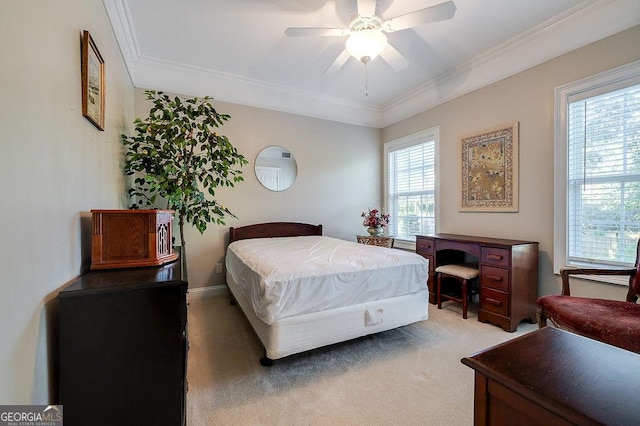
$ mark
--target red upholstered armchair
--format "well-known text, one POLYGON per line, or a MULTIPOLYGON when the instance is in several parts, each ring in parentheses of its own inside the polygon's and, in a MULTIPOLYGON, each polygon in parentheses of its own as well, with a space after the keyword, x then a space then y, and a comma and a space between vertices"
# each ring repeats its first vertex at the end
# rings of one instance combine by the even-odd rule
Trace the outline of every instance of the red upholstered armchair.
POLYGON ((548 320, 557 327, 634 352, 640 353, 640 305, 636 303, 640 294, 640 240, 638 244, 635 268, 622 270, 604 269, 564 269, 560 270, 563 286, 562 295, 551 295, 540 297, 538 301, 537 316, 539 329, 546 326, 548 320), (628 293, 625 301, 618 301, 592 298, 574 297, 570 295, 569 275, 626 275, 630 276, 628 293))

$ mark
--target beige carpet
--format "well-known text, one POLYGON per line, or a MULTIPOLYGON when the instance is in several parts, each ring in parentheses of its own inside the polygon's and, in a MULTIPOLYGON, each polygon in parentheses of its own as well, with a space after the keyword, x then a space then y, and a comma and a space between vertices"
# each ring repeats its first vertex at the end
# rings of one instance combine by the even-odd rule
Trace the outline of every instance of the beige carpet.
POLYGON ((536 329, 536 325, 521 323, 516 333, 508 333, 496 326, 477 322, 477 312, 471 308, 468 320, 462 320, 459 305, 449 302, 442 311, 431 304, 427 321, 305 353, 277 361, 272 367, 262 367, 258 362, 264 351, 238 306, 231 306, 226 295, 191 300, 188 311, 189 333, 187 416, 189 425, 469 425, 473 422, 473 371, 461 363, 460 359, 473 353, 536 329))

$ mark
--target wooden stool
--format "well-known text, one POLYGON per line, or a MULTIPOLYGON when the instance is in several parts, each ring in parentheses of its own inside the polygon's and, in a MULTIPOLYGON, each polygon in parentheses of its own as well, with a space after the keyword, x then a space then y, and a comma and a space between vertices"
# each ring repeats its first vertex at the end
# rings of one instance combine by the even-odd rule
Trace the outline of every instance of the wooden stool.
POLYGON ((470 282, 479 276, 478 264, 449 264, 447 265, 442 265, 436 268, 435 271, 437 275, 437 299, 438 309, 442 309, 442 299, 454 301, 462 304, 463 312, 463 318, 467 319, 467 302, 471 291, 470 282), (442 293, 442 277, 456 279, 461 285, 461 294, 459 299, 454 295, 442 293))

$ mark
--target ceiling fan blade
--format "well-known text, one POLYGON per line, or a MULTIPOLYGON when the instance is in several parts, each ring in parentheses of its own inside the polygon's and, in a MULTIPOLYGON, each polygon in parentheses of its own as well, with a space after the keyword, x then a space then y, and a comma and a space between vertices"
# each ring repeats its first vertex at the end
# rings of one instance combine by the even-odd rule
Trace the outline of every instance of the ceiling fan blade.
POLYGON ((285 30, 285 34, 290 37, 305 36, 345 36, 350 33, 350 29, 346 28, 306 28, 290 27, 285 30))
POLYGON ((389 44, 387 44, 384 50, 380 53, 380 57, 386 62, 397 72, 404 70, 404 69, 410 65, 409 61, 392 46, 389 44))
POLYGON ((334 76, 344 65, 350 56, 349 52, 345 49, 325 71, 322 75, 327 77, 334 76))
POLYGON ((383 26, 384 31, 389 32, 399 31, 405 29, 415 27, 423 24, 451 19, 455 15, 456 7, 453 1, 448 1, 443 3, 423 9, 419 10, 384 21, 383 26))
POLYGON ((358 15, 365 17, 370 17, 375 15, 376 4, 376 0, 357 0, 357 7, 358 15))

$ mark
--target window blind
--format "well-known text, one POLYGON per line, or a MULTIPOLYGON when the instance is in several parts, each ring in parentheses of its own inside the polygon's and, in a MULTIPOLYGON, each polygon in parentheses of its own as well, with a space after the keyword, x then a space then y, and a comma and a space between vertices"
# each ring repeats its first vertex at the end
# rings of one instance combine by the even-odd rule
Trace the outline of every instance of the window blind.
POLYGON ((640 234, 640 84, 590 96, 584 92, 568 98, 567 125, 567 261, 577 263, 593 263, 617 266, 633 265, 636 257, 636 247, 640 234))
POLYGON ((414 145, 393 149, 388 152, 388 212, 390 216, 390 232, 398 239, 415 241, 415 234, 435 233, 435 140, 430 140, 414 145))

